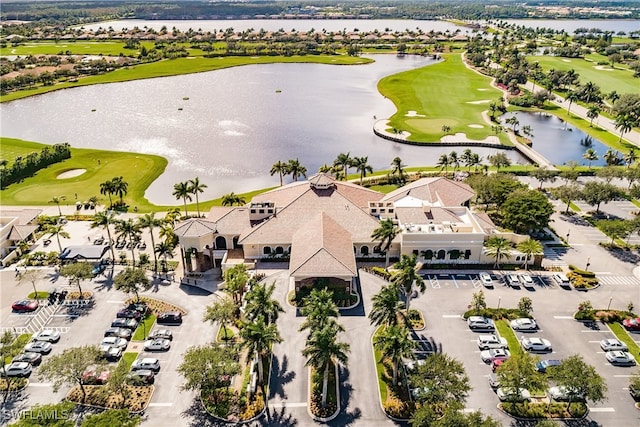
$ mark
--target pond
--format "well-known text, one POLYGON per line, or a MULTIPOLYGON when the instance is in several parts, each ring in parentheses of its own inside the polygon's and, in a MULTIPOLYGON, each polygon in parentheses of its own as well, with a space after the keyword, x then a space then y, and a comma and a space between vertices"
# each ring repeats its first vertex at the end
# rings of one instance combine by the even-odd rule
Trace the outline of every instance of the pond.
POLYGON ((519 122, 519 129, 527 125, 532 128, 533 134, 531 138, 533 142, 532 148, 555 164, 562 165, 569 161, 575 161, 582 165, 590 164, 582 156, 589 148, 594 149, 601 158, 591 165, 606 165, 602 156, 610 148, 594 137, 590 146, 582 145, 588 135, 582 131, 556 117, 542 112, 517 112, 513 114, 507 114, 504 119, 515 115, 519 122))
MULTIPOLYGON (((311 64, 278 64, 245 66, 210 72, 69 89, 2 104, 2 136, 46 143, 68 142, 72 147, 104 149, 157 154, 170 160, 166 170, 147 190, 146 196, 153 204, 179 204, 171 194, 174 184, 197 177, 209 186, 200 199, 215 198, 232 191, 238 193, 279 185, 278 177, 268 174, 274 162, 298 158, 311 175, 324 164, 331 164, 340 152, 348 152, 353 156, 367 156, 374 170, 388 169, 393 157, 400 157, 407 166, 436 164, 439 156, 454 150, 460 153, 465 147, 426 148, 389 142, 374 135, 372 130, 375 119, 389 117, 396 112, 394 105, 377 91, 377 83, 382 77, 405 70, 432 64, 432 60, 418 56, 374 55, 376 62, 368 65, 342 66, 311 64)), ((486 159, 496 149, 473 147, 473 151, 486 159)), ((505 151, 515 163, 528 163, 516 151, 505 151)))

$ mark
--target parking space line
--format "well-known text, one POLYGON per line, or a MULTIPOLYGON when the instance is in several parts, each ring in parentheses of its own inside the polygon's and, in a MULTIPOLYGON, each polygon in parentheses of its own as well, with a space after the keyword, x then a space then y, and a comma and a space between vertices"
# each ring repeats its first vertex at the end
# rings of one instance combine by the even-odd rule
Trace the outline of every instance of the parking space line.
POLYGON ((553 316, 554 319, 562 319, 569 320, 569 319, 573 320, 575 318, 572 316, 553 316))
POLYGON ((630 378, 634 376, 632 375, 627 375, 620 374, 616 375, 613 375, 613 377, 620 378, 630 378))
POLYGON ((437 276, 433 275, 428 275, 427 277, 433 289, 439 289, 440 287, 440 285, 437 276))
POLYGON ((31 387, 52 387, 52 383, 48 382, 40 383, 29 382, 28 386, 31 387))
POLYGON ((589 408, 590 412, 615 412, 615 408, 611 407, 591 407, 589 408))
POLYGON ((454 314, 456 315, 442 315, 443 318, 459 318, 462 316, 458 314, 454 314))
POLYGON ((294 403, 286 402, 277 402, 269 404, 269 407, 274 408, 289 408, 300 407, 304 407, 308 406, 308 402, 298 402, 294 403))
POLYGON ((173 405, 173 403, 172 402, 168 402, 166 403, 149 403, 148 407, 169 407, 173 405))
POLYGON ((453 282, 456 288, 459 288, 457 281, 455 277, 455 275, 451 275, 451 279, 453 282))

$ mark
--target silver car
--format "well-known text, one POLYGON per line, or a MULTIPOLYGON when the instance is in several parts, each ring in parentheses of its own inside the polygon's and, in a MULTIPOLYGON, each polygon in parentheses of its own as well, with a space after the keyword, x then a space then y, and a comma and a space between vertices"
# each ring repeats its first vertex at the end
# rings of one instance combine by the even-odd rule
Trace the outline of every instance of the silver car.
POLYGON ((517 331, 532 330, 537 330, 537 325, 534 319, 526 318, 518 318, 511 321, 510 325, 512 329, 517 331))
POLYGON ((44 341, 54 343, 58 342, 60 339, 60 332, 50 329, 45 329, 33 335, 32 339, 36 341, 44 341))
POLYGON ((497 335, 491 335, 479 335, 477 339, 477 345, 480 350, 495 349, 503 349, 509 347, 506 339, 497 335))
POLYGON ((600 347, 605 351, 628 351, 628 346, 624 343, 617 339, 605 339, 601 341, 600 342, 600 347))

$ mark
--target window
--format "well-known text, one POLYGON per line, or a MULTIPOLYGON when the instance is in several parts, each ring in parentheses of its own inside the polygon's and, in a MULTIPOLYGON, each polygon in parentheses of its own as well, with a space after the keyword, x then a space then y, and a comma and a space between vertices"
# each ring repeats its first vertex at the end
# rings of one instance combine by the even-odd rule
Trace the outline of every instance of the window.
POLYGON ((369 254, 369 247, 367 246, 362 246, 360 250, 361 254, 366 256, 367 255, 369 254))
POLYGON ((417 250, 413 250, 412 252, 414 256, 418 256, 419 255, 419 251, 417 250))
POLYGON ((465 250, 464 257, 464 259, 468 260, 470 258, 471 254, 471 250, 465 250))
POLYGON ((251 213, 254 214, 256 213, 256 209, 251 209, 251 213))
POLYGON ((436 259, 441 260, 445 259, 446 252, 444 252, 446 251, 442 249, 437 252, 437 256, 436 259))
POLYGON ((460 256, 461 255, 460 250, 456 249, 453 249, 449 251, 449 258, 453 260, 457 260, 460 256))
POLYGON ((377 209, 376 208, 372 208, 371 211, 373 213, 377 213, 377 209))
POLYGON ((272 214, 273 213, 273 209, 268 209, 267 212, 268 214, 272 214))
POLYGON ((275 253, 278 254, 283 254, 284 252, 284 248, 280 246, 277 246, 275 249, 275 253))
POLYGON ((260 214, 264 214, 265 212, 265 210, 264 209, 260 209, 259 212, 260 214))
POLYGON ((394 211, 394 209, 393 208, 389 208, 388 211, 388 213, 393 213, 394 211))
POLYGON ((264 255, 268 255, 271 254, 271 248, 267 246, 263 248, 263 253, 264 255))
POLYGON ((429 260, 433 259, 434 255, 434 251, 429 249, 422 252, 423 257, 427 260, 429 260))
POLYGON ((379 246, 375 246, 373 250, 373 252, 377 254, 382 252, 381 249, 381 247, 379 246))

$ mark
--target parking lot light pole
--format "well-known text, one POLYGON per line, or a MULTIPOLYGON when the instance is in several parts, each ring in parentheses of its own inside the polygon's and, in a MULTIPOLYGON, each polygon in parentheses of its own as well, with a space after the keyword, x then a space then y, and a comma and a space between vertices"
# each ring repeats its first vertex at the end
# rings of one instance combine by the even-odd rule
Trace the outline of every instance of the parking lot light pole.
POLYGON ((566 235, 566 243, 569 244, 570 230, 569 230, 566 235))
POLYGON ((613 297, 611 296, 609 300, 608 307, 607 305, 607 310, 609 310, 612 302, 613 297))
POLYGON ((497 309, 501 308, 500 307, 501 302, 501 298, 499 295, 498 300, 497 309))
POLYGON ((588 271, 590 264, 590 257, 588 257, 587 259, 586 268, 585 266, 585 271, 588 271))

